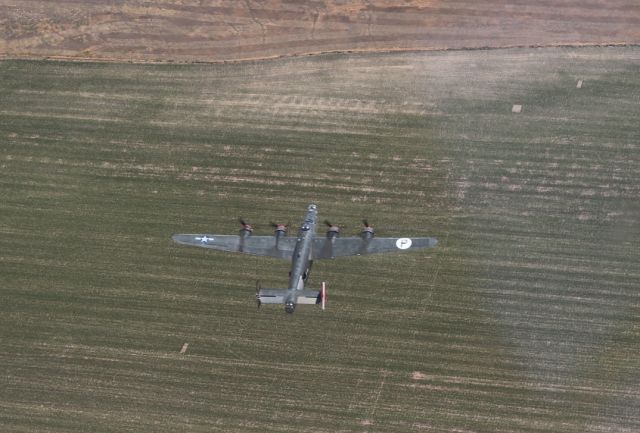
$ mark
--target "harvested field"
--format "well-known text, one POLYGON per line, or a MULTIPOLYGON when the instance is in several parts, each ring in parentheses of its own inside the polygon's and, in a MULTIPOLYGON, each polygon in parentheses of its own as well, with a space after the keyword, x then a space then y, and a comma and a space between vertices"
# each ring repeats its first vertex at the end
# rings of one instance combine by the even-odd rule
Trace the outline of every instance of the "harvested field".
POLYGON ((333 55, 225 65, 138 65, 10 61, 0 63, 0 331, 1 351, 0 424, 5 431, 28 432, 200 431, 311 432, 635 432, 640 430, 640 248, 640 127, 640 48, 557 48, 393 54, 333 55), (287 262, 178 247, 168 239, 175 232, 235 232, 239 215, 257 224, 256 233, 269 233, 268 220, 296 221, 307 202, 317 202, 321 215, 346 226, 344 233, 357 233, 360 219, 366 215, 381 235, 434 235, 441 240, 436 248, 418 253, 316 262, 310 283, 329 282, 328 311, 302 307, 291 317, 278 308, 255 309, 253 286, 257 278, 274 287, 286 281, 287 262), (522 113, 512 114, 513 104, 522 104, 522 113))
POLYGON ((332 51, 402 50, 600 44, 640 44, 640 10, 635 0, 493 0, 489 1, 393 0, 346 1, 330 0, 299 2, 280 0, 258 1, 196 0, 165 0, 155 1, 131 0, 114 2, 63 0, 59 1, 22 0, 0 3, 0 52, 11 57, 59 57, 159 61, 216 61, 271 57, 332 51))

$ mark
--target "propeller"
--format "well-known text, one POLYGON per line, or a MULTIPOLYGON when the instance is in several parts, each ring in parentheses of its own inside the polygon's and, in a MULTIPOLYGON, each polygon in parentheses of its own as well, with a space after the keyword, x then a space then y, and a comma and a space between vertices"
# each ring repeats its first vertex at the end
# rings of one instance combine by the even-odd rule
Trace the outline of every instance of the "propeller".
POLYGON ((275 236, 276 240, 276 248, 278 248, 279 239, 285 236, 286 236, 288 228, 288 224, 279 224, 274 222, 270 222, 271 227, 275 228, 274 229, 275 236))
POLYGON ((251 236, 253 231, 253 227, 251 225, 241 218, 237 219, 243 227, 239 230, 240 240, 239 251, 242 252, 244 248, 244 240, 251 236))
POLYGON ((327 237, 329 238, 333 238, 337 237, 340 231, 340 227, 337 225, 332 224, 329 220, 325 220, 324 223, 330 228, 327 232, 327 237))
POLYGON ((279 224, 272 221, 270 222, 270 226, 276 230, 277 231, 282 231, 286 232, 287 231, 290 224, 290 222, 289 222, 286 224, 279 224))
POLYGON ((252 225, 247 222, 242 218, 240 217, 238 220, 244 230, 247 230, 251 232, 253 231, 253 229, 252 225))
POLYGON ((335 224, 330 221, 327 219, 325 219, 324 222, 325 225, 330 228, 335 228, 339 230, 341 230, 345 228, 347 228, 347 226, 343 224, 335 224))
POLYGON ((374 235, 374 231, 373 227, 369 224, 368 220, 366 218, 362 220, 362 222, 364 226, 360 234, 360 236, 364 239, 369 239, 373 237, 374 235))

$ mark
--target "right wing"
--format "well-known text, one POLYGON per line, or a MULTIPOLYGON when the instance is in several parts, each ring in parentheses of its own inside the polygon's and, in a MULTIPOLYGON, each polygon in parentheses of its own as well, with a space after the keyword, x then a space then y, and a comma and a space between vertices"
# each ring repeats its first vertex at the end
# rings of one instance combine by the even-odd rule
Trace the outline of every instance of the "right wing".
POLYGON ((250 236, 243 238, 237 235, 219 235, 197 234, 177 234, 172 236, 172 240, 179 244, 199 247, 231 252, 238 252, 255 255, 276 257, 291 260, 297 239, 296 237, 281 237, 276 244, 276 236, 250 236))
POLYGON ((345 256, 362 255, 398 251, 405 251, 431 247, 437 244, 437 239, 428 237, 414 238, 376 238, 365 239, 358 237, 347 237, 343 238, 314 238, 313 251, 312 255, 314 259, 325 259, 345 256))

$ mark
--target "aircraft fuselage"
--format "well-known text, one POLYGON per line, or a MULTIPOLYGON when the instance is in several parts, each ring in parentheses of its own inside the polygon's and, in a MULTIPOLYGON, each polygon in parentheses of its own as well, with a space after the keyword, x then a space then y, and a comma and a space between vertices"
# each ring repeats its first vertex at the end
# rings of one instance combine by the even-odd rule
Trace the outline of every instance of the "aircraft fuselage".
POLYGON ((285 310, 292 313, 297 300, 297 292, 304 290, 304 284, 309 275, 312 262, 312 250, 313 242, 317 220, 317 206, 311 203, 308 207, 306 216, 300 227, 293 255, 289 281, 288 292, 285 301, 285 310))

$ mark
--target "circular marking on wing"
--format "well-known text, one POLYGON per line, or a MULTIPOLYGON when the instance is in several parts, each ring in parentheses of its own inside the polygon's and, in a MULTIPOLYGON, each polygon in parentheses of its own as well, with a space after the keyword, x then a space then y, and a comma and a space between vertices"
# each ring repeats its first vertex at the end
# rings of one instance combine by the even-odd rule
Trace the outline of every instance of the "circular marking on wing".
POLYGON ((407 249, 411 247, 412 243, 411 239, 407 238, 399 238, 396 242, 396 246, 397 248, 402 250, 407 249))

